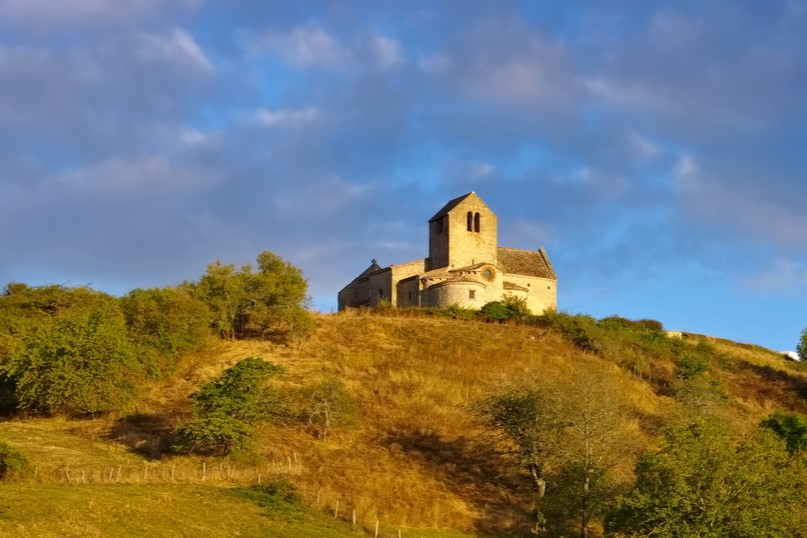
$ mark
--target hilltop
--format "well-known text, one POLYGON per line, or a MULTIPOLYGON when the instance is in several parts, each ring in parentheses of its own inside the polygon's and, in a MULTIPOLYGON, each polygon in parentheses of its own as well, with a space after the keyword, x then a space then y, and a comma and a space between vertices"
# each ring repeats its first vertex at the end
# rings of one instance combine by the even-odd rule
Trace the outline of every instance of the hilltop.
POLYGON ((222 340, 203 351, 184 354, 172 376, 143 387, 129 411, 91 419, 19 417, 0 423, 0 439, 23 451, 33 463, 29 472, 1 488, 0 534, 11 536, 139 536, 145 532, 157 536, 231 536, 234 528, 244 536, 350 536, 362 530, 373 536, 377 521, 383 536, 426 536, 527 535, 530 522, 530 485, 501 438, 494 436, 479 413, 484 400, 505 390, 534 382, 579 394, 595 383, 620 402, 617 427, 626 441, 619 460, 607 470, 618 485, 633 481, 633 467, 640 452, 660 446, 662 428, 697 413, 717 413, 740 432, 750 431, 774 411, 807 412, 807 373, 800 364, 784 360, 780 354, 758 347, 689 333, 672 340, 650 322, 559 316, 544 324, 487 323, 395 310, 318 316, 312 335, 305 341, 281 345, 267 340, 222 340), (324 441, 304 419, 263 425, 255 453, 222 458, 173 455, 167 451, 171 430, 190 414, 189 394, 245 357, 258 357, 282 366, 285 372, 275 381, 278 392, 294 393, 320 379, 335 378, 343 383, 355 407, 349 419, 335 426, 324 441), (705 380, 702 389, 681 390, 681 379, 690 377, 705 380), (271 491, 248 488, 273 483, 271 491))

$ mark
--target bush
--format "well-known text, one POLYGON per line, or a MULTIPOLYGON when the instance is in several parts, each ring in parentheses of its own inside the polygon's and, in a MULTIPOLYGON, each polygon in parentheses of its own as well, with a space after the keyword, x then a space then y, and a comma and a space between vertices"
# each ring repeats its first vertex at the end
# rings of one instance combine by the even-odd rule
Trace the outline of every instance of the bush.
POLYGON ((807 327, 802 331, 800 341, 797 345, 797 352, 799 356, 802 361, 807 361, 807 327))
POLYGON ((146 352, 153 352, 164 357, 170 357, 180 352, 201 349, 207 344, 212 334, 210 326, 210 311, 204 303, 192 297, 185 288, 156 288, 152 289, 135 289, 119 300, 124 314, 130 339, 146 352))
POLYGON ((502 322, 509 319, 510 313, 506 305, 500 301, 487 302, 481 309, 479 313, 486 321, 493 322, 502 322))
POLYGON ((175 431, 177 439, 175 449, 180 452, 191 452, 203 454, 225 455, 235 450, 247 450, 255 434, 254 424, 278 414, 280 405, 279 397, 272 388, 267 385, 268 380, 282 373, 281 367, 258 358, 249 357, 242 360, 227 370, 218 378, 205 384, 201 389, 190 396, 193 401, 193 418, 175 431))
POLYGON ((4 480, 24 472, 29 466, 29 461, 21 452, 4 442, 0 442, 0 480, 4 480))
POLYGON ((677 361, 676 374, 679 379, 684 380, 690 380, 700 376, 707 372, 709 368, 708 363, 703 356, 695 352, 684 352, 679 357, 677 361))
POLYGON ((445 309, 444 313, 448 317, 452 319, 456 319, 468 321, 475 319, 477 315, 477 310, 469 308, 463 308, 456 304, 452 304, 452 305, 445 309))
MULTIPOLYGON (((15 342, 7 348, 1 374, 15 387, 13 397, 21 408, 44 413, 95 414, 123 408, 134 395, 135 382, 144 372, 143 364, 139 361, 134 347, 128 340, 124 319, 116 299, 108 295, 85 288, 68 288, 57 286, 34 288, 19 284, 10 285, 0 302, 15 342)), ((6 403, 12 399, 7 395, 3 399, 6 403)))

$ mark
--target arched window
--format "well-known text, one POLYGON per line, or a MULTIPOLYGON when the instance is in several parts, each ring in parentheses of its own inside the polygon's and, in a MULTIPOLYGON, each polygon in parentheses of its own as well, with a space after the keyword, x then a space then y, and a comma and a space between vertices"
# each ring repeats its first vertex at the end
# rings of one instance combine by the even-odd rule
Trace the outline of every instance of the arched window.
POLYGON ((476 232, 480 232, 480 214, 477 212, 474 217, 474 231, 476 232))
POLYGON ((474 220, 473 213, 469 211, 467 214, 467 231, 473 231, 474 220))

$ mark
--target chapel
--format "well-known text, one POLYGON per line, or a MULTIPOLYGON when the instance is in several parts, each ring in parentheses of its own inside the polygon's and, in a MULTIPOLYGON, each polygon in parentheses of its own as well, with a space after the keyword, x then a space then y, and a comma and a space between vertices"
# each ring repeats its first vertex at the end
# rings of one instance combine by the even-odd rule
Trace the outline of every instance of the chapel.
POLYGON ((373 259, 371 265, 338 293, 338 310, 355 307, 375 307, 385 302, 398 307, 420 306, 433 307, 447 307, 455 304, 461 307, 479 309, 486 303, 512 297, 525 300, 530 310, 537 314, 557 308, 557 277, 544 248, 533 251, 498 246, 497 226, 498 218, 474 191, 447 202, 428 222, 429 248, 428 258, 382 267, 373 259))

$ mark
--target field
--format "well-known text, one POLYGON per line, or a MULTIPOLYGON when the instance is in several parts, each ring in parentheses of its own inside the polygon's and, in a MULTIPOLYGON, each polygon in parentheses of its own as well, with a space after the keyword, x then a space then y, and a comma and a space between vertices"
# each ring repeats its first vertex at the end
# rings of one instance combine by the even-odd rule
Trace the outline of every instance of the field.
MULTIPOLYGON (((89 419, 17 418, 0 423, 0 439, 21 450, 31 460, 31 470, 0 487, 0 536, 351 536, 362 535, 399 536, 439 537, 529 535, 529 485, 499 439, 494 439, 479 419, 479 401, 506 388, 539 381, 573 393, 594 382, 607 384, 608 394, 620 401, 620 428, 631 441, 622 461, 610 471, 618 482, 630 483, 635 459, 641 451, 658 445, 661 428, 689 411, 673 393, 677 365, 665 342, 651 342, 644 347, 613 336, 599 336, 592 350, 557 327, 498 324, 455 320, 419 314, 352 313, 319 317, 314 336, 299 345, 287 346, 259 340, 220 342, 207 351, 181 359, 174 376, 144 387, 136 405, 126 413, 89 419), (344 383, 356 405, 355 415, 323 441, 305 421, 266 425, 255 451, 219 459, 170 455, 170 431, 189 414, 188 394, 239 360, 251 355, 277 363, 285 369, 277 390, 290 393, 321 379, 336 378, 344 383)), ((708 349, 708 378, 723 392, 726 417, 742 427, 751 428, 776 409, 806 412, 807 377, 800 366, 762 348, 694 335, 684 335, 683 349, 708 349)))

